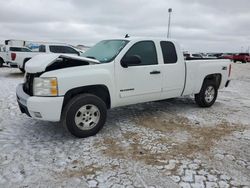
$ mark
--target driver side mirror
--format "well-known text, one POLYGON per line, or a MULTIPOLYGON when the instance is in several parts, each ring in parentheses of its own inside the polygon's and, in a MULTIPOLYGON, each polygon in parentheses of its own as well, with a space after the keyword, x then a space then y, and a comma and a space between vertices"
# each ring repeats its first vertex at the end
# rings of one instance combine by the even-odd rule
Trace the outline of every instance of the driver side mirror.
POLYGON ((128 68, 128 66, 138 65, 141 64, 141 57, 137 55, 133 55, 133 56, 124 57, 121 61, 121 66, 125 68, 128 68))

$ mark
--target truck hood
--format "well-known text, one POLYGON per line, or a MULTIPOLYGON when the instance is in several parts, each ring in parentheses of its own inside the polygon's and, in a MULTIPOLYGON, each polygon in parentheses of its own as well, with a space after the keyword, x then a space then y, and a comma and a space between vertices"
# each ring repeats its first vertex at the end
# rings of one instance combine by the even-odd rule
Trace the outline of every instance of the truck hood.
POLYGON ((80 66, 93 64, 97 64, 101 63, 97 60, 89 58, 72 55, 56 54, 43 54, 35 56, 33 58, 28 61, 25 65, 25 71, 29 73, 37 73, 47 71, 45 70, 54 64, 53 70, 70 67, 76 66, 80 66), (65 61, 57 62, 61 59, 62 60, 68 60, 68 62, 63 62, 65 61), (60 65, 58 69, 55 64, 60 65), (71 64, 70 60, 72 60, 74 63, 71 64))

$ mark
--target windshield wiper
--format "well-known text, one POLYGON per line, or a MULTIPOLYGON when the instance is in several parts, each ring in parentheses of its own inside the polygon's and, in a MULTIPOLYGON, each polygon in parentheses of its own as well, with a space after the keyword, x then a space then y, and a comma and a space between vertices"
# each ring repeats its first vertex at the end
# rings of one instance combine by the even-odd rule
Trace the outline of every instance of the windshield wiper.
POLYGON ((95 59, 96 61, 96 58, 92 56, 86 56, 86 58, 95 59))

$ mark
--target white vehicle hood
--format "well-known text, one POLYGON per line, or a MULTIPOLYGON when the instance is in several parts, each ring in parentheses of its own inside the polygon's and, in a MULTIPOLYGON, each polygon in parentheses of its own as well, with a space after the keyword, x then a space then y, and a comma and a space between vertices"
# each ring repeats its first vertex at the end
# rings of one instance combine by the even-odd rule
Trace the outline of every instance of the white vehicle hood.
POLYGON ((73 55, 57 54, 43 54, 35 56, 26 63, 25 67, 25 71, 29 73, 35 73, 44 72, 48 66, 52 65, 58 58, 62 58, 78 60, 82 61, 86 63, 87 62, 90 64, 96 64, 100 63, 99 61, 94 59, 83 57, 73 55))

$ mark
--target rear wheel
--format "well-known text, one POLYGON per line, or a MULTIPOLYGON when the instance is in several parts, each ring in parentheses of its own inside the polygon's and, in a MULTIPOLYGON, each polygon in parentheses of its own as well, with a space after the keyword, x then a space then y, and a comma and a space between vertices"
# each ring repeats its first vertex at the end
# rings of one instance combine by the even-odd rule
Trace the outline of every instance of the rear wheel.
POLYGON ((218 90, 215 83, 212 81, 205 81, 199 93, 195 95, 195 100, 197 104, 201 107, 208 107, 212 106, 215 102, 217 98, 218 92, 218 90))
POLYGON ((107 114, 107 110, 106 105, 103 101, 103 100, 96 96, 91 94, 83 94, 75 97, 69 101, 64 110, 63 115, 63 123, 64 125, 70 133, 77 137, 82 138, 92 136, 99 132, 103 127, 105 123, 107 114))

